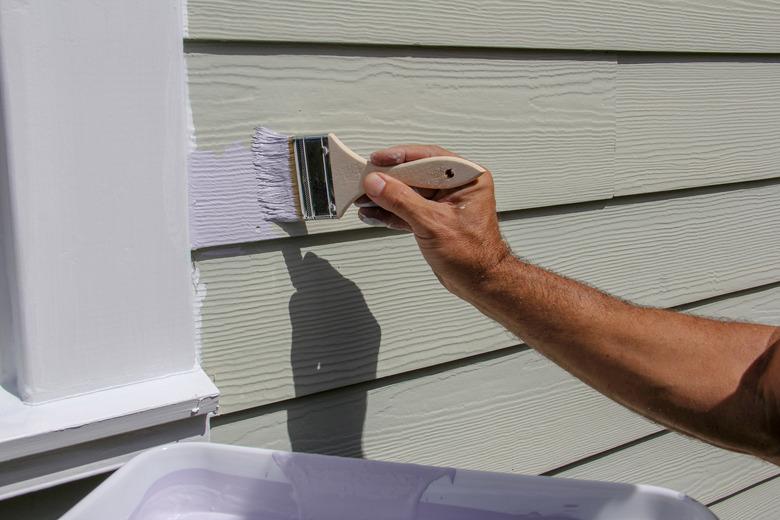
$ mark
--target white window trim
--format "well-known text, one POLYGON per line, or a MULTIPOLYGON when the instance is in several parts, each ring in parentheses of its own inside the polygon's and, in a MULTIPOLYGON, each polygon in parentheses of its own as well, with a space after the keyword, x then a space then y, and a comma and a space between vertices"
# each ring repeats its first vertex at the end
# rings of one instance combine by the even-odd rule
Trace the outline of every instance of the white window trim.
POLYGON ((113 468, 140 447, 189 437, 207 437, 207 415, 216 410, 218 391, 197 363, 187 219, 186 147, 188 138, 181 7, 177 0, 121 0, 101 3, 90 0, 0 0, 0 300, 0 472, 8 476, 16 471, 15 481, 0 479, 0 498, 113 468), (128 443, 125 455, 120 445, 102 460, 97 450, 84 458, 88 443, 152 427, 142 443, 128 443), (194 421, 203 428, 181 427, 194 421))

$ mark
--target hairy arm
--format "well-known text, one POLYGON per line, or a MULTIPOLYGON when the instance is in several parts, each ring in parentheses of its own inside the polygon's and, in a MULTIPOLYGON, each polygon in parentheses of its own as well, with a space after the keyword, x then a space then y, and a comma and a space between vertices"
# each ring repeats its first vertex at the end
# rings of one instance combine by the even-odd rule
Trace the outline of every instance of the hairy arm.
POLYGON ((768 326, 711 320, 664 310, 638 307, 516 259, 503 261, 468 298, 471 303, 571 373, 613 399, 667 426, 726 448, 748 452, 779 463, 780 433, 777 422, 780 384, 780 365, 775 357, 780 344, 777 329, 768 326))
MULTIPOLYGON (((747 452, 780 465, 780 329, 770 326, 712 320, 659 309, 639 307, 515 258, 499 234, 492 181, 489 172, 465 188, 419 194, 388 176, 372 174, 364 181, 368 196, 378 207, 361 208, 362 219, 413 232, 426 259, 444 286, 517 335, 522 340, 594 388, 626 406, 666 426, 729 449, 747 452)), ((408 145, 384 150, 371 156, 374 163, 387 165, 450 152, 437 147, 408 145)))

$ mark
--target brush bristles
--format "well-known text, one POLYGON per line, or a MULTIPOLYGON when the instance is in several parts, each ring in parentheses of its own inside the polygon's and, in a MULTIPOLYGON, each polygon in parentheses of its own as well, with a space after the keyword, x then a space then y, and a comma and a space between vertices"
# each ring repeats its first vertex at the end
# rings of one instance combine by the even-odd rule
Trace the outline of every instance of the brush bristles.
POLYGON ((290 136, 277 133, 265 127, 258 127, 255 131, 252 143, 252 149, 254 156, 253 163, 257 181, 257 193, 258 203, 266 219, 270 221, 281 222, 295 222, 302 219, 298 198, 297 179, 298 174, 291 151, 291 141, 290 136))

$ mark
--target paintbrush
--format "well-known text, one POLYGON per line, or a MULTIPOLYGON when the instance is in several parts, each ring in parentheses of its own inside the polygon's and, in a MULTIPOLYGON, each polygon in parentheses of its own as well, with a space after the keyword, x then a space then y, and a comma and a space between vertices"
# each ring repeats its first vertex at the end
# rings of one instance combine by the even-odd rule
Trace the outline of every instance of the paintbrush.
POLYGON ((485 168, 459 157, 434 157, 417 160, 390 167, 383 167, 372 164, 349 149, 334 134, 294 137, 277 133, 263 127, 258 127, 253 138, 254 166, 257 180, 258 202, 267 220, 278 222, 291 222, 305 220, 336 219, 342 217, 350 205, 363 194, 362 181, 369 172, 383 172, 415 188, 448 189, 466 185, 484 172, 485 168))

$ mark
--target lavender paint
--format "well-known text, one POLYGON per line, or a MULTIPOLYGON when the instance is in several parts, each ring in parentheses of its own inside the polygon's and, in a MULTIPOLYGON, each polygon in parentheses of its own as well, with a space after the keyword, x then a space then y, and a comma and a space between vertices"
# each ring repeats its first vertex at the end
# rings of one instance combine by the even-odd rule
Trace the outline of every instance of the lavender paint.
POLYGON ((442 478, 454 480, 456 470, 394 463, 391 471, 385 463, 369 463, 358 459, 338 461, 334 459, 288 454, 276 460, 291 482, 282 482, 269 479, 241 477, 205 469, 189 469, 173 472, 155 482, 144 495, 139 505, 130 516, 128 520, 170 520, 184 518, 191 520, 449 520, 583 520, 587 518, 568 514, 512 513, 419 501, 432 483, 442 478))
POLYGON ((297 222, 301 220, 296 203, 298 195, 291 180, 289 136, 277 133, 265 127, 260 127, 255 130, 250 148, 237 142, 220 152, 192 149, 189 156, 189 208, 191 249, 197 249, 217 245, 241 243, 287 236, 283 229, 271 223, 297 222))
POLYGON ((275 453, 273 459, 293 485, 293 497, 298 507, 300 520, 340 520, 369 518, 376 520, 412 519, 417 517, 417 506, 422 495, 432 482, 443 477, 453 478, 456 471, 451 469, 410 465, 393 465, 392 470, 381 464, 373 464, 357 459, 314 456, 302 457, 293 453, 275 453))
POLYGON ((192 250, 220 244, 248 242, 276 237, 272 224, 268 221, 257 200, 259 181, 255 171, 253 151, 241 144, 233 144, 221 152, 194 150, 189 157, 189 199, 190 239, 192 250))
POLYGON ((622 520, 627 518, 649 520, 676 518, 711 520, 715 518, 707 509, 678 492, 647 486, 495 473, 299 453, 292 453, 204 443, 181 443, 174 446, 156 448, 136 458, 112 476, 66 516, 72 520, 100 520, 117 517, 139 520, 199 519, 204 520, 451 520, 622 520))
POLYGON ((381 462, 298 453, 275 452, 270 456, 283 476, 266 468, 264 478, 233 475, 206 469, 184 469, 170 473, 153 482, 128 520, 168 520, 178 518, 193 520, 515 520, 582 520, 582 517, 567 514, 511 513, 424 501, 423 496, 434 484, 449 490, 454 486, 458 473, 456 469, 397 463, 381 462))

